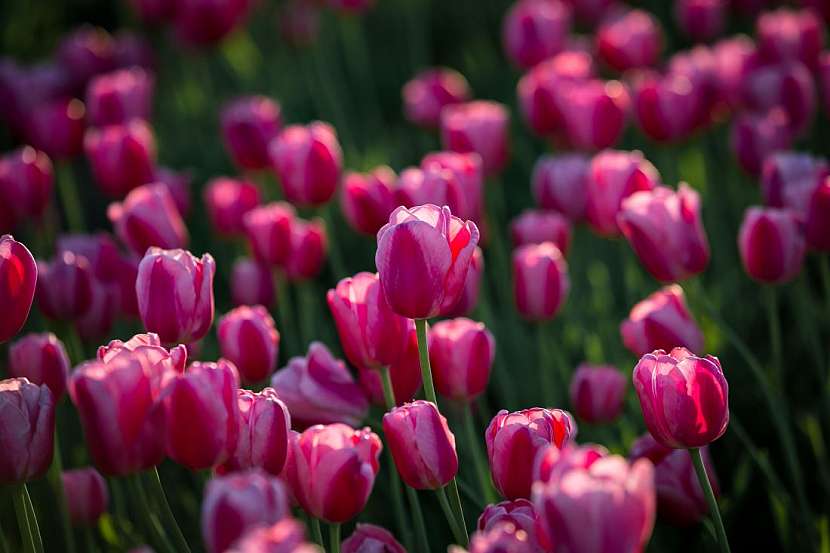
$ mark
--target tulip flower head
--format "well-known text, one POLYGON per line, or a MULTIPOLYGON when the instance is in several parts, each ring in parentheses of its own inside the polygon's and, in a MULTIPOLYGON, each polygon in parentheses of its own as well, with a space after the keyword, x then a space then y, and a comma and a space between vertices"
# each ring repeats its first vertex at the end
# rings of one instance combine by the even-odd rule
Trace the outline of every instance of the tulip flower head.
POLYGON ((106 482, 99 472, 91 467, 64 471, 61 476, 70 519, 74 525, 95 525, 102 514, 106 512, 109 499, 106 482))
POLYGON ((219 235, 229 236, 242 233, 244 229, 244 215, 260 204, 260 191, 256 184, 247 180, 219 177, 210 181, 206 186, 203 194, 206 210, 214 229, 219 235))
POLYGON ((278 135, 282 125, 281 107, 277 102, 265 96, 248 96, 235 99, 223 106, 220 116, 220 122, 224 143, 235 164, 241 168, 249 170, 265 169, 270 163, 268 152, 269 143, 278 135))
POLYGON ((300 205, 317 206, 327 203, 333 196, 339 183, 342 166, 342 152, 334 128, 329 124, 317 121, 305 127, 297 125, 286 127, 271 143, 269 151, 272 165, 281 184, 284 195, 288 201, 300 205))
POLYGON ((112 223, 119 238, 137 255, 142 256, 152 247, 171 249, 186 247, 189 241, 189 234, 168 188, 160 184, 141 186, 132 190, 122 203, 112 203, 107 210, 108 217, 112 223))
POLYGON ((804 261, 806 246, 799 219, 795 211, 785 209, 752 207, 747 210, 739 232, 738 245, 745 271, 754 279, 766 283, 782 283, 793 279, 800 271, 804 261))
POLYGON ((22 337, 9 346, 9 354, 8 371, 10 376, 20 378, 26 378, 35 385, 45 384, 50 390, 56 402, 61 399, 66 389, 70 366, 70 361, 62 342, 53 333, 45 333, 39 334, 31 333, 22 337))
POLYGON ((561 213, 573 222, 579 221, 584 218, 587 199, 587 178, 590 161, 584 154, 574 153, 540 157, 534 166, 532 177, 532 191, 536 202, 541 208, 561 213))
POLYGON ((502 31, 502 42, 507 57, 516 65, 522 68, 529 68, 559 52, 564 48, 570 30, 571 18, 570 10, 566 3, 557 1, 541 2, 534 0, 520 0, 513 5, 504 17, 502 31))
POLYGON ((471 96, 469 85, 463 75, 453 69, 438 67, 425 70, 417 74, 402 87, 402 96, 405 116, 411 122, 422 127, 437 128, 440 122, 441 111, 447 105, 465 102, 469 100, 471 96))
POLYGON ((681 346, 693 351, 702 351, 704 343, 704 337, 686 304, 683 289, 678 285, 669 285, 657 291, 638 303, 632 308, 628 318, 620 326, 623 343, 634 355, 641 356, 658 349, 670 351, 675 347, 681 346))
POLYGON ((276 367, 280 335, 275 326, 273 319, 263 306, 241 306, 231 311, 220 319, 216 330, 222 356, 234 363, 243 381, 254 383, 269 377, 276 367))
POLYGON ((447 149, 462 153, 475 152, 481 156, 485 173, 489 175, 499 173, 506 166, 509 156, 509 143, 508 130, 509 116, 506 106, 497 102, 480 100, 446 106, 441 113, 441 134, 443 146, 447 149))
POLYGON ((566 299, 570 286, 566 261, 558 247, 553 242, 544 242, 540 244, 528 244, 520 247, 513 252, 513 263, 514 297, 518 312, 526 319, 532 321, 550 320, 556 315, 566 299))
POLYGON ((613 366, 598 366, 583 364, 578 367, 571 380, 569 392, 571 405, 576 415, 581 419, 591 424, 607 422, 611 422, 619 416, 622 410, 626 387, 626 377, 613 366))
POLYGON ((405 549, 395 538, 389 531, 382 527, 371 524, 359 523, 350 537, 343 541, 341 549, 342 553, 370 553, 374 551, 385 553, 407 553, 405 549))
POLYGON ((495 355, 495 340, 492 334, 484 325, 466 318, 459 318, 441 321, 432 326, 428 335, 430 364, 438 393, 448 398, 465 401, 472 401, 486 389, 495 355))
POLYGON ((20 331, 26 321, 34 298, 38 273, 38 266, 26 246, 19 242, 15 241, 11 235, 3 235, 0 239, 0 306, 3 310, 4 315, 0 324, 0 342, 7 341, 20 331))
POLYGON ((0 379, 0 441, 4 447, 4 452, 0 460, 0 484, 19 484, 43 476, 52 462, 55 426, 55 401, 49 389, 45 384, 37 385, 24 378, 0 379))

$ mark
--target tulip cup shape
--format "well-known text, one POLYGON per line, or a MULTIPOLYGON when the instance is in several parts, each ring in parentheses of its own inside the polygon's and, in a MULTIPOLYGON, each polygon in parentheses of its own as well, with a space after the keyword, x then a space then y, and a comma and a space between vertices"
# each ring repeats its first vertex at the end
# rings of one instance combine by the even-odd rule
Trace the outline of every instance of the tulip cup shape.
POLYGON ((84 136, 84 149, 96 182, 101 190, 106 196, 116 199, 124 197, 129 191, 152 180, 155 171, 156 149, 153 133, 148 123, 138 119, 134 119, 124 124, 112 125, 96 129, 89 129, 84 136))
POLYGON ((588 150, 598 150, 614 146, 620 139, 627 123, 631 100, 627 89, 620 81, 610 80, 591 79, 585 80, 563 81, 554 94, 554 101, 562 118, 562 138, 565 144, 575 149, 588 150))
POLYGON ((611 69, 621 72, 631 69, 652 66, 657 62, 663 47, 662 31, 659 22, 647 11, 637 9, 621 10, 618 14, 609 16, 597 31, 595 38, 598 57, 611 69))
POLYGON ((268 204, 252 209, 244 215, 243 220, 244 231, 248 240, 254 258, 264 264, 271 266, 281 265, 286 262, 291 253, 291 233, 296 217, 295 209, 290 205, 284 202, 273 202, 268 204))
POLYGON ((9 346, 9 353, 8 372, 11 377, 26 378, 35 385, 45 384, 51 391, 55 402, 59 402, 66 390, 70 366, 70 361, 62 342, 53 333, 29 334, 24 336, 9 346))
POLYGON ((317 425, 307 429, 301 434, 292 434, 289 447, 291 451, 284 475, 297 501, 308 514, 334 524, 348 521, 362 511, 371 492, 379 467, 379 458, 382 447, 380 438, 368 428, 356 430, 344 424, 337 423, 325 426, 317 425))
POLYGON ((772 208, 751 207, 746 211, 743 222, 739 231, 738 244, 743 266, 748 275, 757 281, 774 284, 786 282, 798 275, 803 265, 806 249, 806 245, 797 213, 793 210, 772 208))
POLYGON ((567 218, 554 211, 530 209, 524 211, 511 222, 510 228, 513 245, 517 247, 528 244, 538 244, 544 242, 553 242, 559 249, 563 255, 567 255, 571 237, 571 225, 567 218))
POLYGON ((341 553, 369 553, 373 552, 392 553, 407 553, 406 549, 396 540, 392 533, 382 527, 371 524, 363 524, 359 523, 350 537, 343 541, 341 548, 341 553))
POLYGON ((730 134, 730 146, 741 167, 751 175, 759 175, 762 169, 764 159, 777 151, 789 149, 794 141, 794 134, 790 126, 790 119, 787 113, 781 108, 776 108, 764 113, 747 112, 738 115, 733 122, 730 134))
POLYGON ((827 159, 796 152, 778 152, 769 156, 764 160, 761 174, 761 189, 765 204, 770 207, 785 208, 791 208, 802 214, 807 211, 811 195, 818 185, 830 175, 830 168, 827 159))
POLYGON ((485 173, 491 175, 501 172, 509 161, 509 114, 505 105, 492 101, 478 100, 464 103, 447 105, 441 112, 441 137, 444 148, 462 153, 475 152, 481 156, 485 173))
POLYGON ((429 356, 436 388, 439 394, 448 398, 465 401, 472 401, 486 389, 495 355, 495 340, 491 332, 481 323, 465 318, 458 318, 439 322, 432 326, 428 334, 429 356))
POLYGON ((19 484, 43 476, 52 462, 54 443, 55 419, 55 401, 49 389, 45 384, 37 385, 24 378, 0 379, 0 442, 4 447, 4 452, 0 459, 0 484, 19 484))
POLYGON ((571 380, 570 389, 570 403, 577 417, 591 424, 612 422, 619 416, 622 410, 626 387, 626 377, 613 366, 598 366, 583 364, 578 367, 571 380))
POLYGON ((40 309, 47 318, 65 321, 75 321, 82 317, 90 308, 93 298, 93 287, 97 284, 91 267, 86 257, 69 252, 59 253, 51 262, 38 262, 37 296, 40 309))
POLYGON ((807 9, 799 10, 782 8, 761 14, 756 21, 756 31, 758 38, 758 47, 760 55, 766 60, 788 62, 800 61, 813 70, 817 67, 824 40, 824 26, 815 11, 807 9))
POLYGON ((108 207, 107 214, 119 239, 129 247, 136 255, 143 256, 150 247, 172 249, 186 247, 189 241, 188 231, 168 188, 160 184, 138 186, 130 192, 122 203, 113 203, 108 207))
POLYGON ((73 524, 78 526, 89 525, 94 526, 102 514, 106 512, 109 499, 106 482, 100 473, 92 467, 77 469, 67 470, 62 473, 62 482, 70 518, 73 524))
POLYGON ((669 285, 653 293, 632 308, 628 318, 621 323, 620 330, 624 346, 638 357, 659 349, 670 351, 675 347, 682 346, 694 352, 702 351, 704 344, 704 337, 686 304, 683 289, 678 285, 669 285))
POLYGON ((529 68, 561 51, 565 48, 571 24, 571 14, 568 5, 563 2, 538 2, 534 0, 520 0, 513 5, 504 17, 502 31, 502 43, 507 57, 518 67, 529 68))
POLYGON ((87 86, 86 95, 87 120, 91 126, 100 127, 126 123, 133 119, 150 120, 154 82, 152 74, 140 67, 129 67, 100 75, 92 79, 87 86))
POLYGON ((822 252, 830 252, 830 177, 828 177, 818 186, 814 190, 811 196, 807 211, 805 226, 805 237, 808 245, 811 249, 822 252))
POLYGON ((328 247, 328 239, 324 221, 319 218, 308 220, 297 218, 291 226, 289 249, 289 255, 283 267, 287 278, 293 282, 309 280, 317 277, 322 269, 325 261, 328 247))
POLYGON ((340 180, 342 165, 342 153, 334 128, 329 124, 317 121, 305 126, 296 125, 287 127, 270 144, 269 151, 272 165, 281 184, 286 199, 291 203, 309 206, 319 206, 328 202, 334 195, 340 180))
POLYGON ((397 176, 392 169, 386 166, 380 166, 366 174, 351 172, 346 174, 343 180, 343 186, 341 196, 341 205, 344 216, 351 227, 362 234, 373 235, 387 222, 389 215, 398 204, 395 198, 395 187, 397 176))
POLYGON ((38 218, 42 216, 51 199, 54 178, 52 163, 46 154, 29 146, 24 146, 6 154, 0 158, 0 198, 4 203, 0 208, 0 231, 9 232, 26 217, 38 218))
POLYGON ((454 178, 448 179, 447 202, 454 214, 463 219, 470 219, 478 224, 483 222, 484 167, 482 158, 477 152, 471 152, 463 153, 451 151, 439 151, 426 154, 421 161, 420 168, 427 173, 437 170, 449 171, 454 178))
POLYGON ((440 122, 440 115, 443 108, 448 105, 468 101, 472 95, 467 81, 462 74, 452 69, 441 67, 425 69, 416 75, 402 87, 402 96, 405 116, 411 123, 428 128, 437 128, 440 122))
POLYGON ((250 258, 239 258, 234 262, 231 272, 231 297, 234 305, 238 306, 247 305, 261 305, 267 308, 273 307, 275 302, 274 278, 271 268, 265 264, 250 258))
POLYGON ((574 222, 579 221, 584 218, 587 199, 587 178, 590 161, 584 154, 572 153, 553 156, 544 156, 539 159, 534 166, 532 177, 532 191, 536 202, 541 208, 561 213, 574 222))
POLYGON ((480 515, 477 522, 477 531, 486 532, 504 524, 511 524, 526 534, 529 547, 525 552, 530 553, 542 553, 553 548, 544 548, 539 542, 537 536, 538 517, 532 503, 528 499, 521 498, 511 501, 504 501, 497 504, 488 505, 480 515))
POLYGON ((305 526, 300 522, 290 518, 285 518, 271 526, 255 526, 243 534, 225 553, 250 553, 254 552, 271 553, 319 553, 320 549, 314 545, 306 543, 305 526))
POLYGON ((217 327, 217 334, 222 357, 234 363, 243 382, 252 383, 260 382, 271 375, 276 367, 280 336, 272 317, 262 305, 252 306, 241 306, 231 311, 221 318, 217 327))
POLYGON ((492 420, 485 432, 485 438, 492 477, 497 490, 507 499, 529 498, 533 481, 533 466, 537 453, 550 444, 560 448, 567 444, 576 433, 576 427, 570 414, 565 411, 556 409, 532 408, 511 413, 505 410, 500 411, 492 420))
POLYGON ((566 261, 558 247, 553 242, 544 242, 540 244, 530 244, 522 246, 515 250, 513 256, 513 274, 514 298, 518 312, 526 319, 532 321, 541 321, 553 319, 563 304, 570 286, 566 261))
POLYGON ((20 331, 28 317, 35 293, 36 283, 38 276, 38 268, 32 255, 26 247, 9 235, 3 235, 0 239, 0 306, 4 314, 0 323, 0 343, 7 341, 20 331))
POLYGON ((277 102, 267 97, 255 95, 236 98, 223 106, 220 116, 220 124, 225 147, 235 164, 242 169, 257 170, 267 168, 271 162, 268 153, 268 145, 278 134, 282 127, 281 107, 277 102))
POLYGON ((466 276, 472 256, 479 239, 479 231, 474 223, 454 217, 447 206, 440 208, 431 204, 411 208, 399 207, 390 215, 389 222, 378 233, 378 246, 375 259, 383 292, 392 310, 404 317, 416 319, 425 319, 438 315, 443 309, 450 310, 463 292, 466 276))
POLYGON ((260 204, 260 191, 256 184, 247 180, 224 177, 213 178, 206 186, 203 195, 205 207, 213 227, 217 234, 224 236, 231 236, 244 233, 244 215, 260 204))
POLYGON ((662 350, 657 350, 642 357, 633 371, 633 381, 640 403, 647 428, 653 437, 663 446, 675 449, 699 448, 716 440, 725 433, 729 420, 728 395, 728 385, 717 358, 712 356, 697 357, 684 348, 675 348, 668 354, 662 350))
POLYGON ((84 118, 86 110, 83 102, 77 98, 67 97, 62 97, 47 101, 40 105, 29 114, 29 118, 26 122, 25 135, 29 143, 36 148, 45 152, 52 160, 66 159, 74 157, 83 151, 86 142, 84 118))

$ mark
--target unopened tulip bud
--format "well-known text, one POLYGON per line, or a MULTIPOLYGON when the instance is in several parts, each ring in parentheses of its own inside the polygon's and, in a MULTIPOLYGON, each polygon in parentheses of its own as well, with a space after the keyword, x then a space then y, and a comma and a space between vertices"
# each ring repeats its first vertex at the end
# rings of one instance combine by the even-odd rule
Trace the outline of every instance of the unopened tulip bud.
POLYGON ((486 389, 495 355, 495 340, 492 334, 483 324, 464 318, 458 318, 438 322, 429 329, 429 355, 437 392, 443 396, 457 400, 472 401, 486 389))
POLYGON ((25 378, 0 379, 0 441, 3 445, 3 454, 0 458, 0 484, 20 484, 44 475, 52 462, 55 426, 55 401, 47 386, 33 384, 25 378))
POLYGON ((290 253, 284 265, 286 277, 291 281, 302 281, 316 278, 322 269, 325 261, 328 247, 325 223, 320 219, 305 220, 298 218, 291 224, 290 245, 290 253))
POLYGON ((430 128, 437 128, 440 122, 440 115, 443 108, 448 105, 468 101, 472 95, 465 77, 455 70, 439 67, 422 71, 405 84, 402 90, 405 116, 411 122, 417 125, 430 128))
POLYGON ((296 214, 292 206, 284 202, 273 202, 250 210, 243 218, 243 224, 244 230, 254 256, 258 261, 271 266, 281 265, 286 262, 291 252, 291 231, 296 218, 296 214))
POLYGON ((135 119, 126 123, 107 126, 99 129, 88 129, 84 139, 84 147, 95 181, 106 196, 116 199, 122 198, 131 190, 141 185, 152 181, 155 170, 156 152, 153 133, 149 125, 141 120, 135 119))
POLYGON ((270 145, 270 158, 286 198, 290 202, 302 205, 318 206, 327 203, 334 195, 339 182, 342 165, 342 152, 334 128, 329 124, 317 121, 305 126, 296 125, 285 128, 270 145))
POLYGON ((48 263, 44 262, 38 262, 38 276, 37 287, 38 305, 45 316, 51 319, 69 321, 76 320, 86 313, 92 302, 93 288, 96 284, 92 268, 85 257, 76 255, 70 252, 64 252, 48 263))
POLYGON ((368 173, 347 173, 343 181, 343 188, 341 196, 341 203, 344 216, 351 227, 364 234, 374 235, 387 222, 389 215, 398 204, 395 199, 394 189, 397 178, 394 172, 388 166, 381 166, 368 173))
POLYGON ((800 214, 806 213, 811 195, 816 188, 830 173, 830 168, 826 159, 796 152, 777 152, 764 159, 761 176, 761 188, 765 204, 771 207, 795 209, 800 214))
POLYGON ((786 209, 752 207, 747 210, 739 232, 738 245, 744 268, 749 276, 761 282, 770 283, 781 283, 793 279, 801 270, 804 260, 806 245, 797 213, 792 210, 786 209))
POLYGON ((638 357, 659 349, 670 351, 675 347, 682 346, 694 352, 702 351, 704 343, 704 337, 687 306, 682 288, 678 285, 671 285, 655 292, 634 306, 626 320, 621 323, 620 330, 625 347, 638 357))
POLYGON ((213 227, 218 234, 226 236, 240 234, 244 231, 244 215, 260 204, 260 191, 256 184, 247 180, 224 177, 217 177, 207 183, 203 193, 204 204, 213 227))
POLYGON ((26 378, 35 385, 45 384, 50 390, 56 402, 61 399, 66 389, 70 366, 70 361, 63 344, 53 333, 36 334, 32 333, 24 336, 9 346, 9 353, 8 372, 11 377, 26 378))
POLYGON ((540 157, 534 166, 532 178, 532 191, 536 202, 541 208, 561 213, 573 221, 579 221, 584 217, 587 199, 587 180, 590 161, 586 155, 574 153, 540 157))
POLYGON ((608 17, 599 28, 596 35, 596 45, 599 58, 612 69, 621 72, 631 69, 652 66, 657 62, 663 47, 662 31, 659 22, 647 11, 636 9, 629 9, 608 17))
POLYGON ((788 115, 783 109, 777 108, 767 113, 758 114, 749 112, 738 115, 732 124, 730 135, 730 146, 740 165, 746 172, 752 175, 758 175, 761 171, 764 159, 777 151, 789 149, 794 140, 794 136, 788 115))
POLYGON ((38 266, 26 246, 19 242, 15 241, 11 235, 3 235, 0 239, 0 308, 4 314, 0 321, 0 343, 7 341, 19 332, 27 320, 35 293, 36 283, 38 276, 38 266))
POLYGON ((530 244, 519 247, 513 254, 513 289, 516 308, 525 319, 538 321, 552 319, 557 313, 566 299, 570 286, 567 264, 559 248, 551 242, 544 242, 540 244, 530 244))
POLYGON ((756 33, 758 38, 759 52, 764 59, 774 62, 790 62, 799 61, 812 69, 816 68, 821 53, 824 40, 824 25, 815 12, 809 9, 797 10, 782 8, 777 10, 767 12, 758 17, 756 21, 756 33))
POLYGON ((54 160, 70 158, 80 154, 84 148, 85 114, 85 106, 78 98, 63 97, 48 101, 40 105, 30 113, 26 125, 26 134, 28 141, 36 148, 43 151, 54 160))
POLYGON ((539 2, 535 0, 521 0, 513 4, 504 17, 502 29, 502 42, 507 57, 516 65, 522 68, 529 68, 559 52, 565 47, 571 24, 571 14, 567 4, 557 1, 539 2))
POLYGON ((184 222, 167 187, 158 184, 140 186, 132 190, 122 202, 110 204, 107 214, 114 227, 116 234, 136 255, 142 256, 152 247, 171 249, 186 247, 189 241, 189 235, 184 222))
POLYGON ((109 498, 106 482, 99 472, 91 467, 79 469, 67 470, 62 473, 62 483, 70 518, 74 525, 95 525, 100 517, 106 512, 109 498))
POLYGON ((234 363, 243 382, 254 383, 259 382, 268 377, 274 372, 276 366, 280 335, 271 316, 262 305, 252 306, 240 306, 224 315, 218 322, 217 333, 221 355, 234 363))
POLYGON ((270 165, 268 150, 269 144, 279 133, 282 127, 281 107, 277 102, 265 96, 247 96, 235 99, 224 106, 220 116, 220 120, 224 144, 235 164, 243 169, 252 170, 264 169, 270 165))
POLYGON ((578 367, 571 380, 569 391, 571 405, 577 417, 591 424, 612 422, 619 416, 622 410, 626 387, 626 377, 613 366, 596 366, 583 364, 578 367))
POLYGON ((599 150, 612 147, 620 140, 628 119, 631 101, 626 87, 618 81, 605 81, 597 79, 580 81, 562 82, 554 95, 554 101, 561 118, 564 142, 571 147, 582 150, 599 150))
POLYGON ((28 217, 40 218, 50 201, 53 187, 53 170, 51 161, 46 154, 27 145, 4 155, 0 160, 0 199, 6 204, 0 207, 0 229, 8 231, 28 217))
POLYGON ((153 87, 153 77, 141 67, 132 67, 98 76, 92 79, 87 87, 86 96, 87 119, 91 126, 100 127, 126 123, 133 119, 149 120, 151 114, 153 87))
POLYGON ((274 289, 273 274, 269 266, 249 258, 239 258, 234 262, 231 273, 231 298, 235 306, 248 305, 262 305, 268 308, 273 307, 275 294, 274 289))
POLYGON ((509 154, 509 116, 506 106, 497 102, 480 100, 446 106, 441 113, 441 134, 443 146, 447 149, 462 153, 475 152, 481 156, 485 173, 489 175, 501 172, 508 162, 509 154))
POLYGON ((525 210, 511 222, 510 228, 512 240, 515 247, 530 244, 538 244, 544 242, 553 242, 563 254, 567 253, 571 237, 571 227, 568 219, 554 211, 534 210, 525 210))
POLYGON ((742 82, 741 97, 744 108, 748 110, 762 113, 776 108, 784 110, 788 117, 788 124, 793 133, 801 134, 808 128, 815 116, 817 102, 814 82, 809 69, 800 62, 756 66, 748 71, 742 82))

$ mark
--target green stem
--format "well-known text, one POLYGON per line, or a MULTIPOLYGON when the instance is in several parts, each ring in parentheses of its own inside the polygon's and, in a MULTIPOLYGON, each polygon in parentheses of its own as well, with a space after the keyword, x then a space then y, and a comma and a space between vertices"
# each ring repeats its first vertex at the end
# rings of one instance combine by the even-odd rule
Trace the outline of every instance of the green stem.
POLYGON ((274 279, 278 301, 276 312, 279 323, 281 336, 285 344, 286 353, 288 357, 295 355, 302 354, 301 348, 297 331, 297 327, 294 323, 294 312, 293 303, 285 277, 275 271, 274 279))
POLYGON ((83 531, 84 539, 87 553, 96 553, 98 549, 97 543, 91 525, 84 525, 83 531))
POLYGON ((825 305, 825 315, 830 317, 830 254, 826 254, 819 256, 819 265, 824 293, 825 305))
POLYGON ((340 546, 341 538, 340 534, 341 526, 340 524, 330 524, 329 526, 330 548, 328 553, 340 553, 340 546))
POLYGON ((294 288, 297 292, 299 305, 298 314, 300 321, 300 331, 303 342, 307 344, 315 339, 315 333, 314 329, 316 317, 315 301, 314 294, 312 290, 313 282, 299 282, 295 284, 294 288))
POLYGON ((54 437, 54 447, 53 460, 48 473, 48 479, 53 489, 57 503, 60 516, 65 546, 67 553, 73 553, 76 551, 73 532, 69 516, 66 500, 62 477, 62 461, 61 457, 58 433, 56 429, 54 437))
POLYGON ((466 531, 462 530, 450 504, 446 490, 446 487, 435 490, 438 499, 447 521, 450 526, 452 533, 457 544, 462 545, 467 545, 464 539, 466 531))
POLYGON ((783 392, 781 376, 781 331, 777 295, 777 290, 771 285, 765 287, 766 305, 769 330, 769 335, 771 347, 771 365, 770 378, 774 386, 783 392))
POLYGON ((26 514, 29 522, 36 550, 39 553, 44 553, 44 548, 40 531, 37 517, 27 486, 24 485, 22 492, 23 498, 25 501, 26 514))
MULTIPOLYGON (((414 520, 417 541, 419 542, 419 546, 418 551, 429 551, 429 542, 427 536, 426 527, 416 490, 408 486, 403 486, 406 491, 412 517, 414 520)), ((397 474, 396 470, 392 471, 397 474)))
POLYGON ((335 237, 337 228, 336 219, 337 201, 331 201, 322 211, 322 216, 325 223, 326 231, 326 238, 328 242, 328 253, 332 271, 336 281, 347 276, 347 271, 342 254, 338 246, 338 241, 335 237))
POLYGON ((466 547, 469 541, 468 533, 459 491, 456 478, 453 478, 448 485, 451 504, 455 512, 463 540, 460 544, 466 547))
POLYGON ((416 319, 415 322, 421 371, 425 397, 429 401, 433 403, 438 407, 438 402, 434 387, 429 358, 426 326, 428 322, 424 319, 416 319))
POLYGON ((312 538, 316 543, 322 547, 324 546, 324 542, 322 536, 320 521, 317 517, 310 516, 310 524, 311 528, 312 538))
POLYGON ((84 231, 84 220, 80 200, 78 194, 78 190, 70 163, 58 163, 56 168, 58 175, 58 186, 59 194, 64 210, 69 230, 76 234, 84 231))
POLYGON ((556 404, 554 392, 555 386, 551 374, 554 369, 550 361, 549 350, 549 338, 547 334, 547 322, 538 322, 537 327, 538 367, 541 389, 543 400, 547 407, 551 407, 556 404))
POLYGON ((167 499, 156 467, 154 467, 147 472, 147 480, 149 480, 151 492, 155 497, 156 504, 161 510, 161 514, 164 520, 167 532, 171 534, 176 545, 176 549, 179 553, 191 551, 177 522, 167 499))
POLYGON ((35 553, 37 550, 32 528, 29 519, 25 496, 25 484, 21 484, 13 490, 14 509, 17 520, 19 530, 21 537, 22 546, 25 553, 35 553))
POLYGON ((127 482, 133 500, 137 502, 136 509, 141 515, 146 531, 150 532, 155 535, 158 542, 166 552, 175 553, 177 551, 169 540, 161 524, 156 515, 156 510, 151 506, 141 480, 140 474, 134 474, 127 477, 127 482))
POLYGON ((463 424, 467 442, 473 456, 484 499, 486 503, 496 503, 496 497, 490 479, 489 469, 483 455, 480 442, 476 438, 475 424, 472 409, 472 403, 468 402, 463 408, 463 424))
POLYGON ((730 549, 727 536, 724 528, 721 516, 713 490, 702 459, 701 453, 699 448, 693 448, 688 450, 690 455, 700 484, 710 509, 712 518, 715 524, 720 549, 722 553, 730 553, 730 549))

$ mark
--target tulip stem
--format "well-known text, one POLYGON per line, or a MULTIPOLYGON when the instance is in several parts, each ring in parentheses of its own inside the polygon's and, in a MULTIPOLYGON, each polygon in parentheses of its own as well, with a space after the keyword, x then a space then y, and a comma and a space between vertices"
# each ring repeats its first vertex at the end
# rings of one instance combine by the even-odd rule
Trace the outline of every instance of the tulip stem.
POLYGON ((338 522, 338 524, 330 524, 329 526, 330 548, 328 553, 340 553, 341 538, 340 534, 341 526, 338 522))
POLYGON ((69 230, 75 233, 83 232, 84 227, 83 214, 78 194, 78 191, 70 162, 57 163, 58 183, 58 188, 65 215, 69 230))
POLYGON ((322 208, 322 216, 325 224, 326 232, 326 239, 328 244, 329 258, 331 269, 334 274, 335 282, 343 278, 348 274, 335 236, 337 229, 335 215, 338 205, 336 201, 330 201, 328 206, 322 208))
POLYGON ((488 467, 483 455, 480 443, 476 438, 475 424, 472 407, 472 402, 467 402, 463 409, 463 424, 468 446, 471 450, 485 501, 488 504, 496 502, 496 497, 490 479, 488 467))
POLYGON ((450 490, 450 500, 452 505, 455 510, 463 541, 461 544, 466 547, 469 541, 468 532, 466 526, 466 521, 464 515, 458 486, 457 482, 457 478, 453 478, 447 486, 450 490))
POLYGON ((25 483, 16 487, 13 493, 14 509, 16 516, 21 539, 22 546, 25 553, 35 553, 37 549, 35 544, 35 540, 29 519, 25 496, 26 492, 26 487, 25 483))
POLYGON ((456 516, 450 504, 446 489, 449 485, 445 487, 436 489, 435 491, 442 509, 449 524, 455 540, 458 545, 466 546, 466 528, 462 529, 456 516))
MULTIPOLYGON (((429 542, 427 536, 426 527, 416 490, 408 486, 404 486, 410 506, 411 513, 414 520, 416 531, 416 537, 419 544, 419 551, 429 551, 429 542)), ((396 480, 398 480, 397 471, 394 467, 393 471, 396 475, 396 480)))
POLYGON ((189 552, 190 549, 177 522, 167 499, 156 466, 148 471, 147 476, 149 480, 153 495, 155 495, 157 506, 161 509, 161 513, 165 520, 167 530, 171 533, 176 544, 176 550, 179 552, 189 552))
POLYGON ((69 516, 66 500, 62 477, 62 461, 61 457, 58 433, 56 429, 54 436, 53 457, 48 474, 48 479, 54 491, 60 516, 66 550, 69 553, 73 553, 76 551, 73 532, 69 516))
POLYGON ((297 334, 298 328, 294 323, 293 303, 284 274, 279 274, 275 271, 274 278, 277 296, 277 306, 276 310, 281 334, 286 344, 287 358, 301 353, 300 346, 297 334))
POLYGON ((310 516, 310 522, 312 537, 316 543, 323 547, 324 543, 321 530, 320 521, 317 517, 310 516))
POLYGON ((693 448, 688 450, 690 455, 700 484, 705 496, 710 509, 712 518, 714 521, 721 553, 730 553, 730 549, 727 536, 724 528, 721 516, 713 490, 702 459, 701 453, 699 448, 693 448))
POLYGON ((44 553, 44 548, 38 522, 37 516, 27 487, 24 483, 22 494, 25 501, 26 514, 30 524, 36 550, 39 553, 44 553))
POLYGON ((136 473, 127 477, 127 481, 129 488, 131 488, 130 494, 134 500, 138 502, 136 509, 144 520, 145 531, 149 531, 156 535, 158 542, 164 550, 172 553, 176 553, 176 549, 173 547, 156 515, 156 510, 150 504, 143 484, 141 480, 140 474, 136 473))
POLYGON ((819 256, 819 264, 823 288, 825 304, 825 315, 830 315, 830 253, 819 256))
POLYGON ((771 286, 766 286, 765 288, 767 315, 768 320, 771 349, 771 380, 773 385, 783 391, 782 387, 781 372, 781 332, 777 294, 777 290, 771 286))
POLYGON ((556 404, 553 391, 555 386, 552 377, 553 366, 551 366, 549 353, 549 342, 546 330, 547 325, 544 321, 537 324, 537 337, 539 361, 538 366, 542 396, 545 406, 549 408, 556 404))
POLYGON ((438 402, 434 387, 429 358, 426 326, 428 322, 424 319, 416 319, 415 322, 416 329, 420 363, 425 397, 438 408, 438 402))

